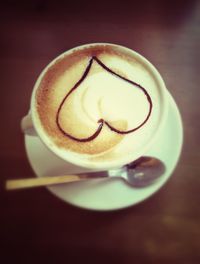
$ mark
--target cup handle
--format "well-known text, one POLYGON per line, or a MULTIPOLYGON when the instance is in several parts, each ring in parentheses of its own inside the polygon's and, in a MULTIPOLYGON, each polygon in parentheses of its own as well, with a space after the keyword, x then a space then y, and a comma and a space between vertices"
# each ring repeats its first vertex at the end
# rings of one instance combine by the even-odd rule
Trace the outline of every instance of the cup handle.
POLYGON ((22 118, 21 123, 21 130, 22 130, 24 134, 35 136, 37 136, 37 134, 34 128, 32 120, 31 113, 29 112, 26 116, 22 118))

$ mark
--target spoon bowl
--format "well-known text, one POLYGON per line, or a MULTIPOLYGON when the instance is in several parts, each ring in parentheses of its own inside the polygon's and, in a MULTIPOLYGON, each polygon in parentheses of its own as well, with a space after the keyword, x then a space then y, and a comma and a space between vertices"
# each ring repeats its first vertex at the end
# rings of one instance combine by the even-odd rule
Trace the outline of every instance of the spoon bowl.
POLYGON ((116 170, 110 170, 108 173, 110 177, 118 177, 123 178, 124 181, 130 185, 134 187, 145 187, 150 185, 156 182, 164 173, 166 169, 164 163, 160 160, 156 158, 152 157, 144 156, 126 165, 120 169, 116 170))

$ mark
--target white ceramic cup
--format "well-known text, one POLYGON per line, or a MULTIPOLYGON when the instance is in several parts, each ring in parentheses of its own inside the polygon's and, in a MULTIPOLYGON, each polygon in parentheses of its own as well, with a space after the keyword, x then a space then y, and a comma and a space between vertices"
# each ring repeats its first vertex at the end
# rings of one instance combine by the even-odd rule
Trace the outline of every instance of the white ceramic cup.
POLYGON ((21 122, 21 127, 24 133, 30 135, 34 136, 38 136, 40 139, 54 154, 63 159, 72 166, 72 165, 78 168, 78 172, 84 171, 94 171, 107 170, 115 168, 120 167, 140 157, 145 154, 147 150, 151 147, 157 136, 162 128, 164 123, 166 119, 168 107, 168 99, 167 90, 163 80, 161 76, 155 67, 145 58, 136 52, 126 47, 114 44, 106 43, 93 43, 91 44, 86 44, 69 50, 60 55, 47 65, 38 78, 33 89, 31 100, 31 104, 30 109, 28 115, 23 118, 21 122), (109 162, 105 163, 96 163, 98 164, 82 161, 79 157, 79 159, 74 158, 74 156, 69 153, 69 155, 64 155, 59 149, 52 146, 49 136, 43 132, 40 126, 36 120, 35 114, 34 114, 36 110, 35 103, 36 92, 42 79, 47 71, 56 61, 64 56, 69 54, 77 50, 92 46, 97 46, 108 45, 121 50, 123 52, 129 53, 142 62, 148 69, 156 80, 158 84, 160 97, 162 97, 162 117, 156 129, 156 132, 153 133, 150 141, 138 151, 132 155, 124 156, 119 160, 113 160, 109 162))

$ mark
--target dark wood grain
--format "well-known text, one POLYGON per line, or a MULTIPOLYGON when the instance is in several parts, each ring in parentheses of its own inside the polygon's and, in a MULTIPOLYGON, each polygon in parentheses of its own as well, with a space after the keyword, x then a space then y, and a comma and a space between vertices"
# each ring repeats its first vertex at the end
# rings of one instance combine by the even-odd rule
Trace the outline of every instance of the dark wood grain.
POLYGON ((1 263, 11 263, 15 260, 19 263, 94 263, 167 263, 195 264, 200 263, 200 163, 200 125, 199 96, 200 82, 200 1, 139 1, 131 4, 125 1, 98 1, 71 2, 67 4, 63 1, 51 1, 8 1, 0 6, 0 56, 1 102, 0 106, 1 122, 0 146, 1 174, 1 184, 8 178, 34 176, 25 154, 23 138, 19 125, 22 116, 27 112, 32 88, 37 77, 45 65, 65 50, 78 45, 91 42, 110 42, 125 45, 141 53, 156 65, 163 77, 169 90, 174 97, 180 109, 184 126, 184 143, 182 155, 174 174, 169 181, 158 193, 148 200, 134 207, 116 212, 100 213, 81 210, 66 204, 53 196, 44 188, 12 192, 1 191, 0 211, 1 231, 0 240, 1 256, 5 260, 1 263))

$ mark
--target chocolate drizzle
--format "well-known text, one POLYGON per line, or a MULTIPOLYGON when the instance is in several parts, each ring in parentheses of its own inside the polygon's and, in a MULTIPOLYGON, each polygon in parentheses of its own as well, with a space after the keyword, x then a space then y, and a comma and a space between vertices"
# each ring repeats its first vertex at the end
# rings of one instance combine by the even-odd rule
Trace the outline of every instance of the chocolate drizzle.
POLYGON ((108 126, 110 130, 115 132, 119 134, 128 134, 133 132, 137 130, 143 126, 146 123, 150 116, 152 111, 152 106, 153 106, 151 98, 146 89, 140 85, 120 75, 109 68, 95 56, 93 56, 90 60, 82 76, 79 80, 71 89, 63 99, 57 111, 56 116, 56 123, 60 131, 66 136, 73 140, 80 142, 88 142, 94 140, 100 133, 102 129, 104 124, 108 126), (126 131, 122 131, 117 129, 112 126, 106 121, 103 119, 98 120, 97 124, 99 124, 97 129, 91 136, 84 138, 77 138, 72 135, 68 134, 62 127, 59 121, 59 115, 63 105, 72 92, 77 89, 87 76, 91 68, 93 61, 95 61, 104 69, 108 72, 135 86, 137 86, 145 95, 149 103, 149 110, 148 114, 145 119, 141 124, 134 128, 126 131))

